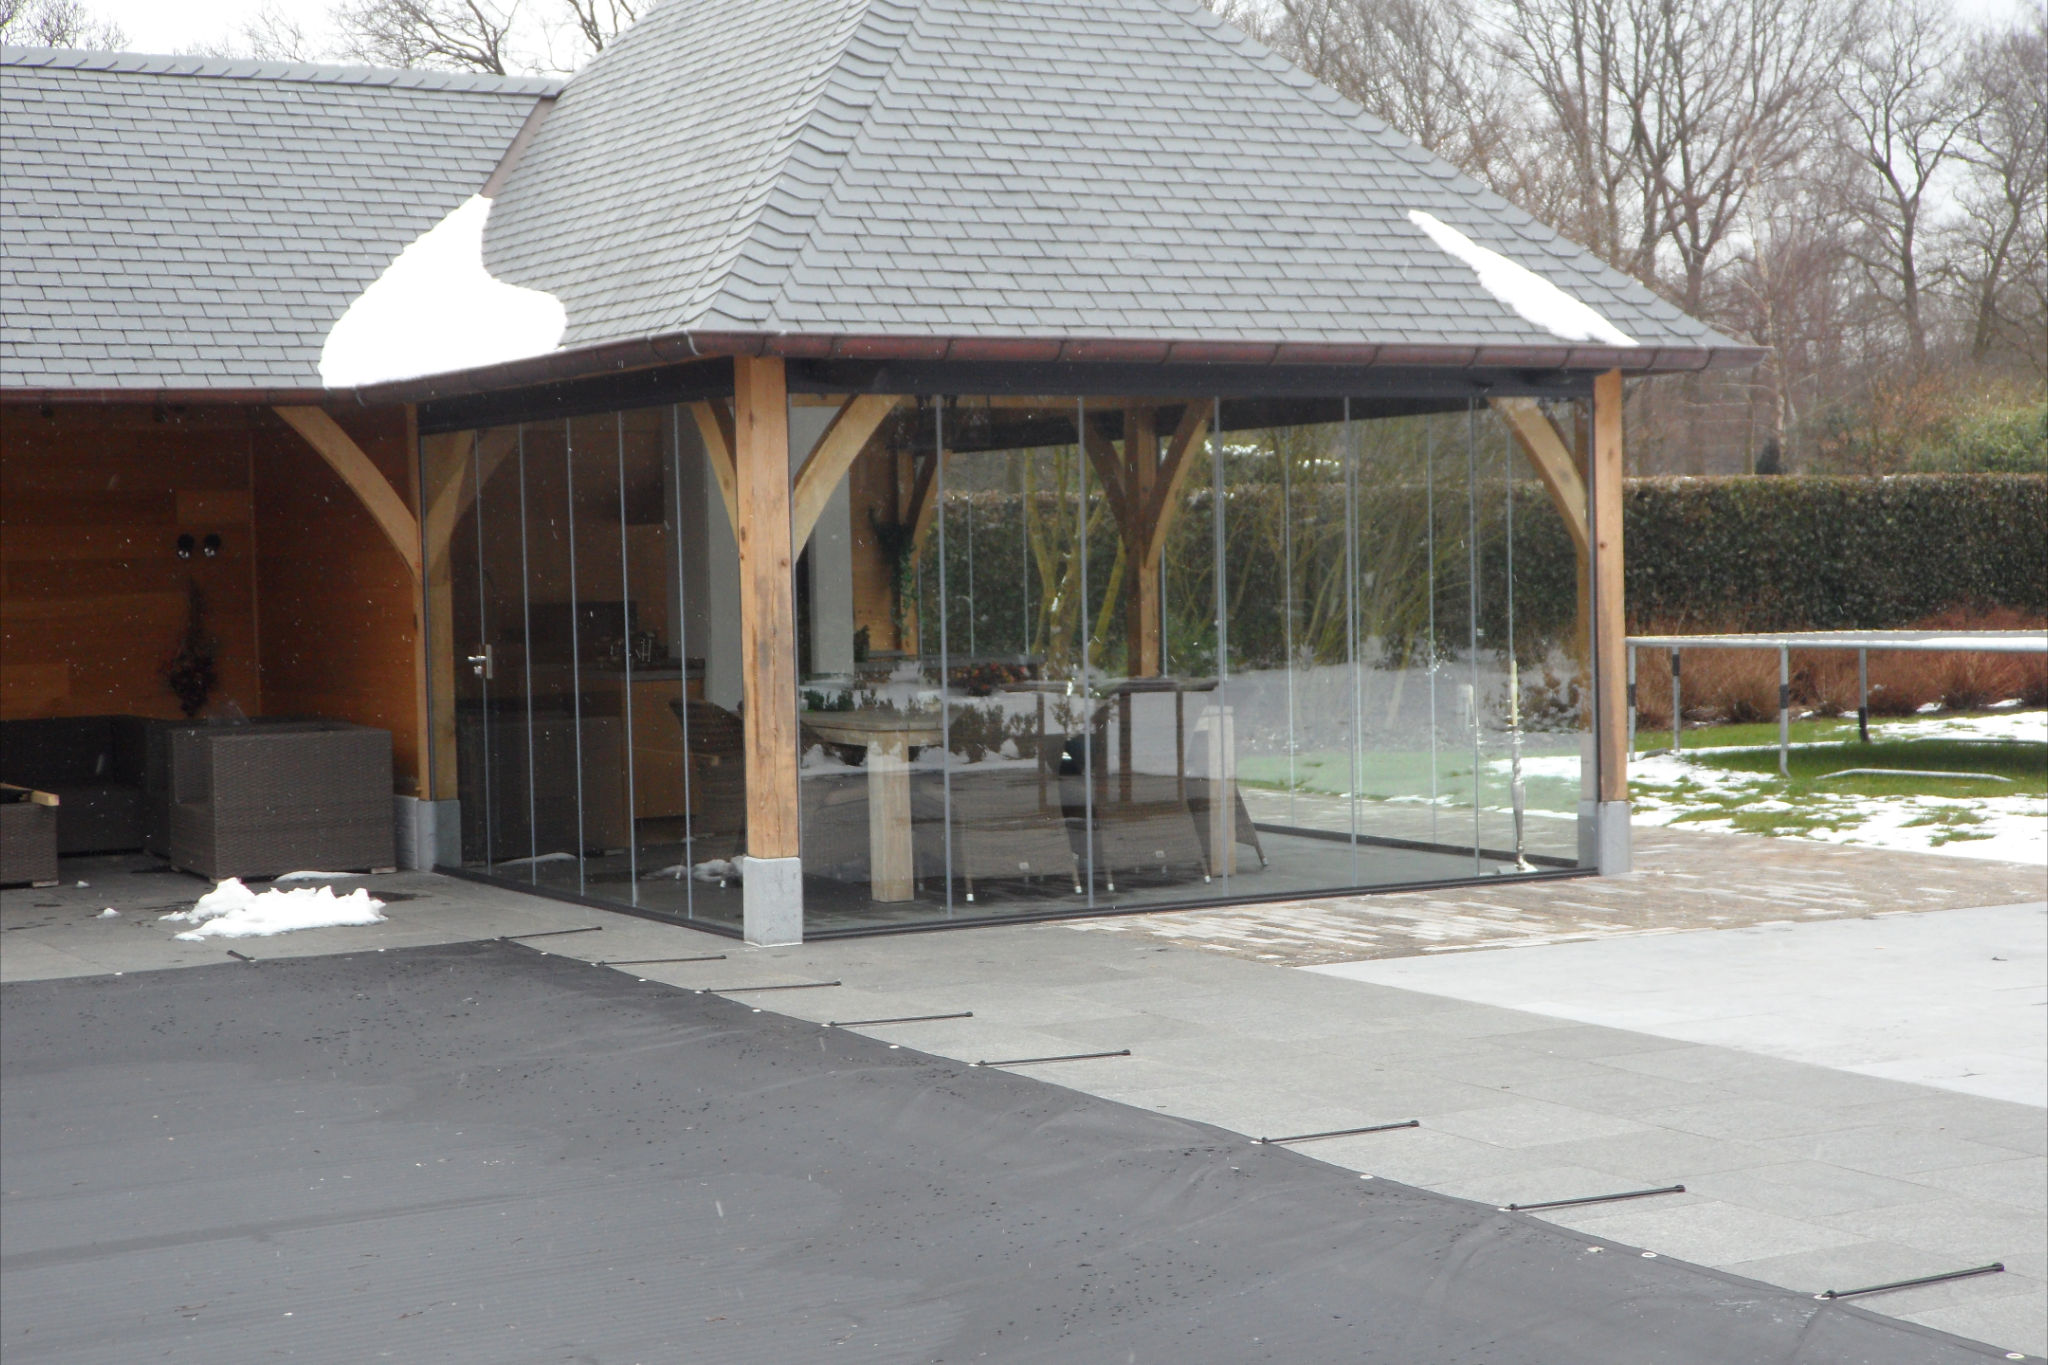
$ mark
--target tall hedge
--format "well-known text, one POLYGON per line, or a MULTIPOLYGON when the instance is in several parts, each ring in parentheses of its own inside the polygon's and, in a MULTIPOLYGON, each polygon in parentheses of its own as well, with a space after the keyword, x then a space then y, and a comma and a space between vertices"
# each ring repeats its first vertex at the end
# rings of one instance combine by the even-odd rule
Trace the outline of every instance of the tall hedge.
POLYGON ((1629 615, 1633 623, 1751 629, 1875 629, 1895 627, 1955 607, 2007 607, 2030 612, 2048 611, 2048 477, 2037 475, 1935 475, 1880 478, 1806 477, 1640 480, 1627 487, 1624 527, 1629 615))
MULTIPOLYGON (((2048 612, 2048 475, 1913 475, 1880 479, 1808 477, 1637 480, 1625 492, 1628 615, 1632 630, 1894 628, 1958 606, 2048 612)), ((1460 485, 1438 485, 1433 539, 1422 487, 1401 483, 1366 484, 1356 493, 1358 637, 1386 654, 1401 655, 1420 647, 1432 620, 1440 649, 1464 645, 1476 604, 1481 639, 1495 647, 1508 640, 1506 489, 1497 478, 1488 483, 1472 520, 1460 485), (1428 546, 1436 551, 1435 593, 1424 591, 1428 546), (1478 591, 1472 592, 1470 565, 1477 557, 1478 591)), ((1288 654, 1332 662, 1345 652, 1343 490, 1336 484, 1303 479, 1285 500, 1274 483, 1249 479, 1226 486, 1225 537, 1232 659, 1238 667, 1274 665, 1288 654), (1279 553, 1285 543, 1294 557, 1291 587, 1279 553)), ((951 648, 989 654, 1044 650, 1044 593, 1023 546, 1022 494, 984 491, 950 496, 945 514, 951 648)), ((1514 637, 1518 652, 1533 658, 1570 636, 1576 614, 1574 550, 1561 520, 1539 485, 1517 481, 1513 499, 1514 637)), ((1177 522, 1165 553, 1167 632, 1174 671, 1201 672, 1214 667, 1213 497, 1196 489, 1177 522)), ((1096 658, 1114 668, 1123 649, 1123 613, 1102 610, 1118 539, 1113 523, 1099 516, 1090 530, 1087 619, 1104 624, 1096 658)), ((937 569, 933 536, 915 574, 930 648, 936 648, 937 569)), ((1062 531, 1053 552, 1063 560, 1075 543, 1072 502, 1040 494, 1039 516, 1062 531)))

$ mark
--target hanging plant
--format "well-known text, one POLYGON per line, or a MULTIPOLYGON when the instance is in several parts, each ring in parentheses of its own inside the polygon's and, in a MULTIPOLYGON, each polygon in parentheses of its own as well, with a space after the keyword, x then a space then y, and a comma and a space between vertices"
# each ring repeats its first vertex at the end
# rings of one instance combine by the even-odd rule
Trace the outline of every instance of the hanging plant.
POLYGON ((217 642, 206 629, 206 599, 195 579, 189 583, 187 620, 181 649, 163 667, 162 672, 168 688, 177 698, 184 717, 195 717, 205 706, 218 684, 217 661, 217 642))

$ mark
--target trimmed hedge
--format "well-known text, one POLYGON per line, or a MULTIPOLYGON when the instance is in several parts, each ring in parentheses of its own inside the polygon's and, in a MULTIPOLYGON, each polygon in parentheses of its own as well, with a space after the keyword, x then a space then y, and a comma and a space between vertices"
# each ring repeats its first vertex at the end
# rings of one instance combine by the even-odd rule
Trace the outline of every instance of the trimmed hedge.
MULTIPOLYGON (((1634 480, 1625 491, 1628 614, 1631 630, 1893 629, 1954 608, 2048 614, 2048 475, 1907 475, 1880 479, 1801 476, 1634 480)), ((1361 638, 1389 656, 1420 648, 1432 613, 1442 648, 1464 643, 1475 594, 1483 638, 1494 645, 1507 639, 1505 501, 1496 480, 1472 524, 1457 486, 1438 488, 1434 544, 1438 558, 1434 599, 1422 589, 1428 522, 1422 488, 1398 483, 1361 487, 1356 514, 1361 638), (1469 531, 1477 529, 1478 593, 1471 592, 1469 531)), ((1342 488, 1306 479, 1293 488, 1285 520, 1279 487, 1266 481, 1231 483, 1225 499, 1231 653, 1238 667, 1276 665, 1287 651, 1328 662, 1344 657, 1342 488), (1280 563, 1283 542, 1295 556, 1291 590, 1280 563)), ((946 509, 950 643, 956 653, 1006 654, 1045 647, 1043 588, 1024 551, 1020 494, 976 491, 950 497, 946 509)), ((1575 554, 1563 524, 1538 484, 1517 481, 1514 497, 1514 639, 1525 659, 1569 638, 1575 618, 1575 554)), ((1214 667, 1213 499, 1200 489, 1191 494, 1167 544, 1165 609, 1174 671, 1201 672, 1214 667)), ((1123 613, 1102 610, 1118 534, 1102 517, 1091 531, 1087 616, 1104 624, 1097 659, 1113 668, 1122 655, 1123 613)), ((936 629, 937 569, 933 536, 916 576, 926 630, 936 629)), ((1040 518, 1065 529, 1053 555, 1072 554, 1072 505, 1041 494, 1040 518)))
POLYGON ((1880 478, 1804 477, 1641 480, 1628 485, 1624 529, 1631 626, 1768 630, 1893 628, 1952 608, 2010 608, 2031 613, 2048 612, 2048 477, 2036 475, 1934 475, 1880 478))

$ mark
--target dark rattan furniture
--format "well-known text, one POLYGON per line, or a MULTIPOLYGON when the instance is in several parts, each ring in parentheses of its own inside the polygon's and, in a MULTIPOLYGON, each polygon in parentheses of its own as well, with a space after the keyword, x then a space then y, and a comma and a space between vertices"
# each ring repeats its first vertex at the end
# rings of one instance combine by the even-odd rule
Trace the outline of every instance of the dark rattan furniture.
POLYGON ((15 720, 0 722, 0 781, 54 794, 61 800, 57 810, 57 844, 60 855, 136 849, 143 845, 143 793, 147 720, 124 714, 15 720))
POLYGON ((41 886, 52 885, 58 880, 58 822, 59 800, 55 795, 0 783, 0 884, 41 886))
POLYGON ((336 722, 301 722, 292 724, 174 728, 167 733, 170 782, 165 854, 174 866, 214 878, 276 875, 298 869, 346 870, 391 868, 394 858, 390 733, 336 722))

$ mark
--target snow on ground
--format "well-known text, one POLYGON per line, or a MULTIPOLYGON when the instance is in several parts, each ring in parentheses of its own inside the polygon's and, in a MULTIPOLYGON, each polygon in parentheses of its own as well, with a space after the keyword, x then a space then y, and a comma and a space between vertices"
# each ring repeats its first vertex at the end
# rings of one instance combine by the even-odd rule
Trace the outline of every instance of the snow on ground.
POLYGON ((1639 344, 1598 312, 1533 271, 1471 240, 1463 233, 1421 210, 1410 210, 1408 218, 1446 252, 1472 268, 1481 286, 1521 317, 1563 339, 1630 347, 1639 344))
MULTIPOLYGON (((1813 825, 1783 835, 1825 842, 2048 866, 2048 798, 2031 795, 1958 798, 1933 793, 1889 798, 1811 790, 1790 801, 1777 795, 1778 779, 1771 775, 1730 770, 1690 761, 1699 756, 1736 750, 1698 746, 1675 758, 1667 752, 1637 756, 1630 764, 1634 822, 1653 826, 1682 822, 1688 827, 1733 831, 1735 806, 1745 813, 1798 815, 1813 825)), ((2048 742, 2048 712, 2035 711, 1886 722, 1879 733, 1886 741, 1920 739, 2048 742)))
POLYGON ((195 924, 195 928, 175 935, 180 940, 194 941, 212 937, 236 938, 274 935, 301 929, 382 923, 384 902, 371 897, 366 889, 360 887, 344 897, 336 897, 330 887, 279 889, 273 887, 260 894, 252 892, 237 878, 226 879, 187 910, 159 916, 164 921, 195 924))
POLYGON ((483 236, 492 201, 480 195, 473 196, 403 250, 337 320, 326 338, 318 368, 328 388, 362 385, 478 367, 548 353, 556 348, 566 328, 566 311, 554 295, 495 280, 483 264, 483 236))

